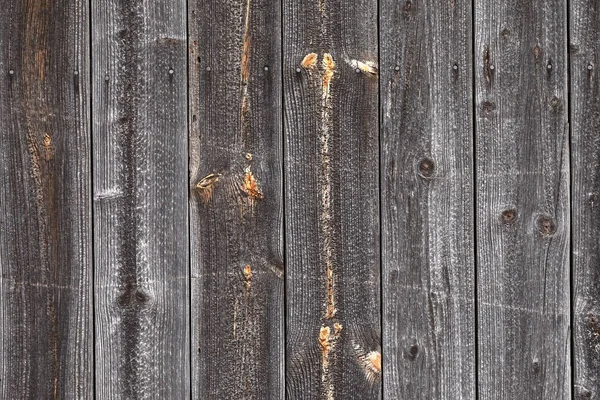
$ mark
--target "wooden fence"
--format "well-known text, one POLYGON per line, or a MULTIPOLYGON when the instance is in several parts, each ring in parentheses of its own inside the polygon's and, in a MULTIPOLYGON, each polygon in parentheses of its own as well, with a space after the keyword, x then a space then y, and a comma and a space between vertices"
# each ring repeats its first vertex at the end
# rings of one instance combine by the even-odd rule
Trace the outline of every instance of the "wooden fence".
POLYGON ((4 0, 0 22, 0 399, 508 399, 600 399, 600 6, 596 0, 281 0, 4 0))

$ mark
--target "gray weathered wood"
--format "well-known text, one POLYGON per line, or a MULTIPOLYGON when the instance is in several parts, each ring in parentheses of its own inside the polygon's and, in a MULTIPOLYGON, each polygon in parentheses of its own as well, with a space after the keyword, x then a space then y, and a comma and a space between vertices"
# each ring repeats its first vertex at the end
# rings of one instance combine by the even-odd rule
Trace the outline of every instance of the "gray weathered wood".
POLYGON ((362 0, 347 2, 336 0, 285 0, 284 5, 284 71, 286 227, 286 301, 287 307, 286 366, 286 393, 290 399, 320 398, 325 399, 371 399, 381 397, 379 210, 378 81, 377 0, 362 0))
POLYGON ((192 290, 192 388, 194 399, 276 399, 284 397, 284 300, 282 165, 281 82, 281 53, 280 2, 267 0, 197 0, 190 2, 188 11, 190 32, 189 65, 190 75, 190 215, 192 290))
POLYGON ((600 126, 600 87, 598 71, 600 64, 600 9, 597 2, 590 0, 574 0, 570 3, 571 107, 572 147, 572 189, 573 279, 572 308, 574 352, 574 398, 587 400, 597 398, 600 394, 600 244, 598 239, 600 235, 600 144, 598 137, 600 126))
POLYGON ((93 343, 91 281, 91 241, 89 93, 89 62, 88 1, 11 0, 2 2, 0 19, 0 237, 0 399, 93 399, 93 343))
POLYGON ((184 0, 140 1, 100 0, 92 2, 93 130, 95 283, 96 333, 96 398, 101 399, 133 398, 178 399, 189 398, 189 300, 187 186, 187 119, 186 10, 184 0))
POLYGON ((384 391, 386 398, 403 399, 475 399, 475 354, 474 261, 472 65, 471 2, 401 1, 383 0, 381 4, 380 47, 381 58, 382 172, 382 222, 384 369, 384 391))
POLYGON ((562 0, 541 0, 527 1, 512 0, 500 2, 476 2, 475 27, 476 36, 475 59, 476 83, 476 162, 478 286, 479 394, 480 399, 567 399, 571 398, 569 315, 569 236, 569 163, 567 113, 568 106, 566 40, 566 2, 562 0))

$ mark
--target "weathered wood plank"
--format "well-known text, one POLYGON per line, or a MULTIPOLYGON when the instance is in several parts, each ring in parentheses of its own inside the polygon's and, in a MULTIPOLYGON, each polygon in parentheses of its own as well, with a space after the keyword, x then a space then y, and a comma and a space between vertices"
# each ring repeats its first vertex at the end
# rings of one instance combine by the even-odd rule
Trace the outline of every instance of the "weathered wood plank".
POLYGON ((184 0, 141 1, 101 0, 92 3, 93 87, 93 138, 96 326, 96 394, 99 399, 128 398, 189 399, 189 297, 187 192, 187 101, 186 10, 184 0))
POLYGON ((0 399, 91 399, 93 395, 93 343, 91 281, 91 232, 89 86, 89 46, 88 25, 89 15, 87 1, 11 0, 2 3, 0 18, 0 185, 0 383, 0 399))
POLYGON ((194 0, 189 5, 190 46, 189 50, 190 90, 190 198, 192 297, 192 398, 275 399, 284 397, 284 324, 282 156, 281 89, 281 2, 266 0, 194 0))
POLYGON ((285 0, 284 5, 284 62, 286 233, 286 302, 287 306, 286 371, 286 393, 290 399, 322 398, 327 399, 368 399, 381 397, 379 209, 378 83, 377 2, 373 0, 346 2, 338 0, 285 0))
POLYGON ((600 9, 597 2, 589 0, 574 0, 569 2, 570 12, 571 98, 572 156, 572 186, 573 288, 572 299, 573 303, 574 379, 574 397, 580 399, 591 399, 600 397, 600 304, 600 221, 599 203, 600 189, 600 143, 597 138, 600 127, 600 86, 598 72, 600 64, 600 9))
POLYGON ((384 392, 386 397, 402 399, 475 399, 475 391, 474 225, 472 77, 472 2, 402 1, 383 0, 380 9, 381 20, 382 160, 382 222, 384 369, 384 392))
POLYGON ((566 2, 562 0, 544 0, 526 1, 511 0, 500 2, 476 2, 476 39, 475 57, 476 85, 477 234, 478 278, 479 398, 484 399, 570 399, 569 274, 570 217, 569 212, 569 162, 567 112, 566 2))

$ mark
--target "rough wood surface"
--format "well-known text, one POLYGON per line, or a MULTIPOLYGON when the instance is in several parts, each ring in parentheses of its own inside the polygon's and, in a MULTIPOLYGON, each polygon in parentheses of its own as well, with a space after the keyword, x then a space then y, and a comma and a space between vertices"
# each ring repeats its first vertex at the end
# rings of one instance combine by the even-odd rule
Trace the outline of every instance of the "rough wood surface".
POLYGON ((384 392, 386 398, 411 399, 475 399, 475 355, 474 260, 472 66, 471 2, 424 2, 383 0, 380 6, 381 23, 380 27, 382 139, 382 222, 384 369, 384 392))
POLYGON ((93 125, 93 151, 96 338, 96 393, 98 399, 182 399, 189 398, 189 299, 187 185, 187 111, 186 18, 185 1, 179 0, 140 1, 100 0, 92 3, 93 125))
POLYGON ((284 63, 283 67, 285 124, 286 254, 286 392, 289 399, 372 399, 381 397, 379 210, 378 81, 377 2, 373 0, 346 2, 338 0, 287 0, 283 2, 284 18, 284 63))
POLYGON ((545 0, 525 1, 512 0, 504 2, 476 2, 475 25, 476 38, 475 57, 476 85, 476 170, 478 282, 479 399, 571 399, 569 313, 569 273, 570 218, 569 211, 569 157, 567 115, 568 106, 566 40, 566 2, 561 0, 545 0))
POLYGON ((570 20, 571 90, 572 170, 573 291, 572 296, 572 309, 574 352, 574 397, 583 400, 599 398, 600 392, 600 244, 598 239, 600 235, 600 145, 598 134, 600 127, 600 87, 598 71, 600 64, 600 9, 596 1, 584 0, 575 0, 570 2, 570 20))
POLYGON ((93 395, 93 332, 92 328, 89 115, 89 39, 87 30, 89 17, 87 2, 76 0, 58 2, 49 0, 3 1, 0 19, 0 218, 0 399, 91 399, 93 395))
POLYGON ((192 293, 192 389, 194 399, 284 399, 284 298, 282 164, 281 49, 280 2, 267 0, 197 0, 190 2, 188 11, 190 32, 189 62, 190 78, 190 214, 192 293))

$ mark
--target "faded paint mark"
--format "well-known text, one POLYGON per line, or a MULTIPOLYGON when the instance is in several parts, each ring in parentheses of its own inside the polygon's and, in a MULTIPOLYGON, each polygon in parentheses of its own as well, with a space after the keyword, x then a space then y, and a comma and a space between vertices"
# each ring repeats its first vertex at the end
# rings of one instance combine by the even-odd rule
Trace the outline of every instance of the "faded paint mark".
POLYGON ((250 45, 250 31, 249 27, 250 13, 250 8, 251 0, 247 0, 246 3, 245 19, 243 41, 243 47, 241 59, 241 80, 243 85, 247 85, 248 81, 249 71, 250 45))
POLYGON ((303 59, 301 63, 302 68, 308 70, 312 69, 316 66, 317 60, 318 57, 316 53, 308 53, 303 59))
POLYGON ((250 108, 248 92, 248 86, 250 59, 251 42, 250 29, 250 12, 251 0, 246 0, 246 4, 244 28, 242 52, 240 65, 241 93, 240 116, 240 127, 242 135, 250 130, 246 126, 246 121, 250 112, 250 108))
POLYGON ((329 97, 329 92, 332 76, 333 78, 335 67, 335 63, 332 57, 329 53, 324 53, 322 62, 323 72, 323 98, 329 97))
POLYGON ((333 272, 329 264, 327 267, 327 300, 325 318, 330 320, 334 316, 337 311, 335 307, 334 287, 333 272))
POLYGON ((236 338, 237 323, 238 305, 238 299, 236 298, 234 303, 233 318, 233 328, 232 332, 233 334, 233 338, 236 338))
POLYGON ((335 349, 336 342, 340 337, 342 329, 342 325, 336 322, 333 326, 334 330, 332 334, 330 326, 322 326, 320 329, 318 341, 321 347, 321 352, 322 356, 321 363, 321 379, 327 400, 334 400, 334 378, 331 376, 330 365, 333 353, 335 349))
POLYGON ((248 197, 252 202, 259 199, 263 199, 263 194, 261 193, 259 188, 258 183, 249 166, 245 170, 244 179, 243 183, 241 187, 244 192, 248 195, 248 197))
POLYGON ((345 59, 346 63, 350 65, 352 68, 357 69, 364 74, 370 77, 378 77, 378 67, 376 63, 369 61, 363 62, 358 60, 352 59, 345 59))
POLYGON ((331 113, 332 109, 330 88, 335 68, 335 63, 332 57, 329 53, 324 53, 322 63, 322 92, 321 115, 321 126, 319 139, 320 145, 320 158, 322 170, 320 182, 321 210, 320 218, 321 226, 321 231, 323 238, 323 250, 326 274, 326 302, 325 319, 332 319, 336 312, 335 303, 334 268, 334 256, 333 239, 331 233, 333 230, 333 208, 331 195, 332 187, 330 145, 330 133, 332 125, 332 118, 331 113))
POLYGON ((250 265, 246 265, 244 268, 244 273, 246 289, 249 291, 251 288, 251 282, 253 275, 252 270, 250 265))
POLYGON ((318 7, 321 13, 323 13, 325 12, 326 4, 326 0, 318 0, 318 7))
POLYGON ((45 133, 44 136, 43 141, 44 153, 44 157, 46 161, 50 161, 54 153, 54 150, 52 144, 52 140, 51 136, 47 133, 45 133))
POLYGON ((211 173, 202 179, 196 186, 200 193, 205 203, 208 203, 212 196, 214 188, 215 183, 219 181, 219 178, 223 175, 215 173, 211 173))

